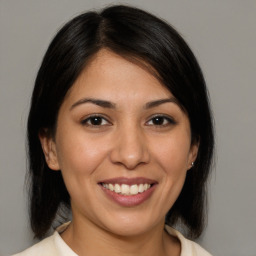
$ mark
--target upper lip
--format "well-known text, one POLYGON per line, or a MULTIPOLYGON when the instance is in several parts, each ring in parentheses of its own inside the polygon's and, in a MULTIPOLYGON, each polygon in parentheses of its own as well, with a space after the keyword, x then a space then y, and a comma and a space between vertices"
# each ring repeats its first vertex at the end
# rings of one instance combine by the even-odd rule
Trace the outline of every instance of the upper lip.
POLYGON ((157 181, 143 177, 136 177, 132 178, 122 177, 117 177, 113 178, 100 181, 99 184, 105 183, 106 184, 125 184, 130 185, 137 184, 156 184, 157 182, 157 181))

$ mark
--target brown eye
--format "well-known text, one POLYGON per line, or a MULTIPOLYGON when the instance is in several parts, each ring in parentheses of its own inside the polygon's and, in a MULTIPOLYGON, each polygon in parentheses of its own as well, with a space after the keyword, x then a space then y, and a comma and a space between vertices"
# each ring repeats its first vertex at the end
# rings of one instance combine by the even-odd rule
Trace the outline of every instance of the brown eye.
POLYGON ((165 126, 177 123, 171 118, 166 116, 161 115, 157 115, 150 119, 147 123, 147 125, 160 126, 165 126))
POLYGON ((155 125, 163 125, 165 121, 166 121, 164 117, 156 117, 152 119, 152 123, 155 125))
POLYGON ((91 116, 87 118, 81 122, 83 125, 92 126, 98 126, 109 125, 110 123, 104 118, 100 116, 91 116))

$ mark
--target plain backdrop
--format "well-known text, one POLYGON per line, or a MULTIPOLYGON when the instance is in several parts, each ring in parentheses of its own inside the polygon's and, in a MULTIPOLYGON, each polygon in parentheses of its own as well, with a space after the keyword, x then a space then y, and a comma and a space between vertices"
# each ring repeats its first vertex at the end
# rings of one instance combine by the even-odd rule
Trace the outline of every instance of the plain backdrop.
MULTIPOLYGON (((250 0, 144 0, 135 1, 118 1, 124 3, 131 4, 149 11, 163 18, 176 27, 191 47, 197 57, 202 68, 209 88, 215 120, 217 139, 216 163, 209 187, 209 222, 205 232, 198 242, 215 256, 256 256, 256 141, 255 137, 256 129, 256 80, 256 0, 250 0)), ((26 152, 25 148, 26 122, 29 106, 29 101, 35 77, 43 56, 50 41, 60 27, 71 18, 85 10, 101 8, 111 3, 118 3, 104 0, 0 0, 0 137, 0 255, 6 255, 20 251, 34 243, 33 237, 28 224, 26 194, 24 183, 26 168, 26 152)))

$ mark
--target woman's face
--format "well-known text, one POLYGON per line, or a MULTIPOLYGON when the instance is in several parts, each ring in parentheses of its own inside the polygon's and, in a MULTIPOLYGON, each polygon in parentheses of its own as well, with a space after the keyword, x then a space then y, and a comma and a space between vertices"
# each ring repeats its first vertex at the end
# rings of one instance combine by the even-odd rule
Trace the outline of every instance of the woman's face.
POLYGON ((139 234, 148 230, 157 225, 163 225, 166 214, 177 198, 183 186, 187 171, 196 157, 197 151, 197 145, 191 146, 191 135, 188 117, 182 110, 173 96, 157 79, 144 69, 107 50, 101 50, 84 70, 67 95, 60 109, 58 117, 56 135, 54 140, 41 136, 41 141, 49 167, 54 170, 61 170, 66 186, 70 194, 73 218, 96 226, 119 235, 130 235, 139 234))

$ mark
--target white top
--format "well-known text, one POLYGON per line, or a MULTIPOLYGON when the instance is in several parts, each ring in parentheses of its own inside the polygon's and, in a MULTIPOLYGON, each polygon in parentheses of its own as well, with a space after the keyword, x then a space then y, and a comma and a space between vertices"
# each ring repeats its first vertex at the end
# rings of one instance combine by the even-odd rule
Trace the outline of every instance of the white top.
MULTIPOLYGON (((63 232, 69 224, 69 222, 62 225, 55 231, 53 235, 45 239, 29 248, 22 252, 12 256, 78 256, 64 241, 61 237, 59 233, 63 232)), ((165 226, 168 233, 178 238, 181 244, 181 256, 212 256, 208 252, 204 250, 201 246, 192 241, 185 238, 181 233, 174 229, 169 226, 165 226)))

